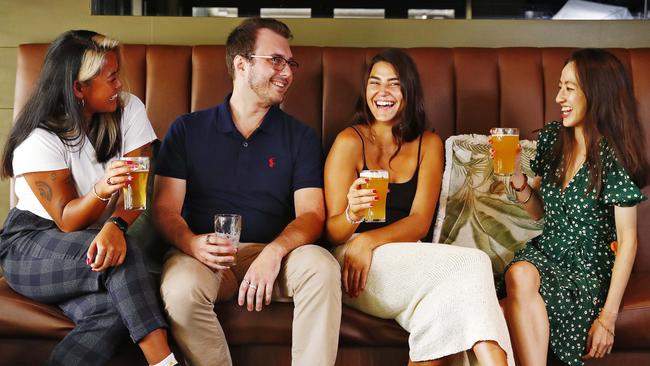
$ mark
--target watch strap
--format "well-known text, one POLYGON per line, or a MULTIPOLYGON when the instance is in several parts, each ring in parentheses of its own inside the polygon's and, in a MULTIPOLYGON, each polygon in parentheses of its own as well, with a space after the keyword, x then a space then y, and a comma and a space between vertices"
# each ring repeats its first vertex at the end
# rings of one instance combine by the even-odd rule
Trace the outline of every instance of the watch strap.
POLYGON ((129 226, 127 222, 122 218, 117 216, 114 216, 109 218, 106 222, 109 223, 109 222, 114 224, 115 225, 126 235, 129 226))

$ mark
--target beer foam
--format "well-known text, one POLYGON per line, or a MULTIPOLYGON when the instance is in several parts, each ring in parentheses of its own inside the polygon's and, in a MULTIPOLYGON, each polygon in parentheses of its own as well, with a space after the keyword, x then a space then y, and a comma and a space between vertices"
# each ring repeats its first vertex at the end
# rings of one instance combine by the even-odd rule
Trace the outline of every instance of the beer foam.
POLYGON ((384 170, 364 170, 360 172, 360 177, 365 178, 383 178, 388 179, 389 175, 388 176, 388 171, 384 170))
POLYGON ((132 167, 134 172, 150 171, 149 170, 149 161, 150 163, 149 157, 123 157, 119 160, 127 161, 131 161, 132 167))
POLYGON ((495 127, 490 129, 490 135, 495 136, 519 136, 519 130, 518 128, 506 127, 495 127))

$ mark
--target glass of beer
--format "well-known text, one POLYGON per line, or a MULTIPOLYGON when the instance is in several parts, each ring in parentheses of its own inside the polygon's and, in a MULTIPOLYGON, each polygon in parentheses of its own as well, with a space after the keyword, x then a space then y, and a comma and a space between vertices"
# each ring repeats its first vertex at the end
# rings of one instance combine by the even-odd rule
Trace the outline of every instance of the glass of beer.
MULTIPOLYGON (((230 242, 230 244, 236 249, 238 248, 241 231, 241 227, 242 219, 241 215, 235 214, 216 214, 214 217, 214 225, 215 235, 230 242)), ((231 266, 236 265, 236 254, 233 261, 229 263, 222 263, 222 265, 231 266)))
POLYGON ((122 188, 124 199, 124 210, 145 210, 147 206, 147 186, 150 162, 148 157, 125 157, 121 160, 131 162, 130 166, 134 167, 134 170, 129 173, 132 179, 126 187, 122 188))
POLYGON ((515 163, 515 159, 519 142, 519 130, 516 128, 492 128, 490 131, 493 150, 494 150, 493 163, 494 174, 500 176, 510 176, 514 174, 515 163))
POLYGON ((364 219, 365 222, 386 222, 386 200, 388 188, 388 180, 389 178, 388 171, 384 170, 364 170, 360 172, 360 177, 368 179, 368 183, 365 184, 364 189, 375 189, 378 197, 378 200, 374 202, 374 206, 368 209, 367 213, 364 219))

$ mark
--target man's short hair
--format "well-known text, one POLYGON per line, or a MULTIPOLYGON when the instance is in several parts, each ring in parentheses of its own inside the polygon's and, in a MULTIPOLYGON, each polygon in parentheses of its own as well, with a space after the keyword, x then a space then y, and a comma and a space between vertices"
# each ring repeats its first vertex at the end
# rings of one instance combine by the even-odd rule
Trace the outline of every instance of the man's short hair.
POLYGON ((247 57, 253 53, 257 37, 258 30, 265 28, 272 31, 288 40, 292 39, 293 35, 287 25, 275 19, 254 17, 246 19, 231 32, 228 37, 226 43, 226 63, 230 77, 234 79, 234 59, 238 54, 247 57))

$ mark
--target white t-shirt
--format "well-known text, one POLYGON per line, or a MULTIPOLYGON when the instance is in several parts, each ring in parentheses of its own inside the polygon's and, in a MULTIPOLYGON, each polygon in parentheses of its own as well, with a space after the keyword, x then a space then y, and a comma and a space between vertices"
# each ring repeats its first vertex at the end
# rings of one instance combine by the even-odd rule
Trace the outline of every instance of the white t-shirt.
MULTIPOLYGON (((70 169, 79 197, 88 194, 93 188, 94 184, 100 180, 104 175, 107 163, 97 163, 95 150, 91 143, 87 140, 81 145, 71 147, 67 146, 54 134, 38 127, 15 149, 12 163, 15 179, 15 192, 18 198, 17 209, 29 211, 41 217, 52 220, 51 216, 47 212, 27 183, 23 175, 27 173, 70 169)), ((128 102, 124 109, 121 120, 122 143, 121 152, 125 154, 156 139, 155 133, 147 116, 144 105, 140 99, 133 95, 128 95, 128 102)), ((118 195, 114 195, 102 215, 93 226, 100 227, 113 212, 118 195)), ((119 157, 115 156, 112 160, 119 157)))

